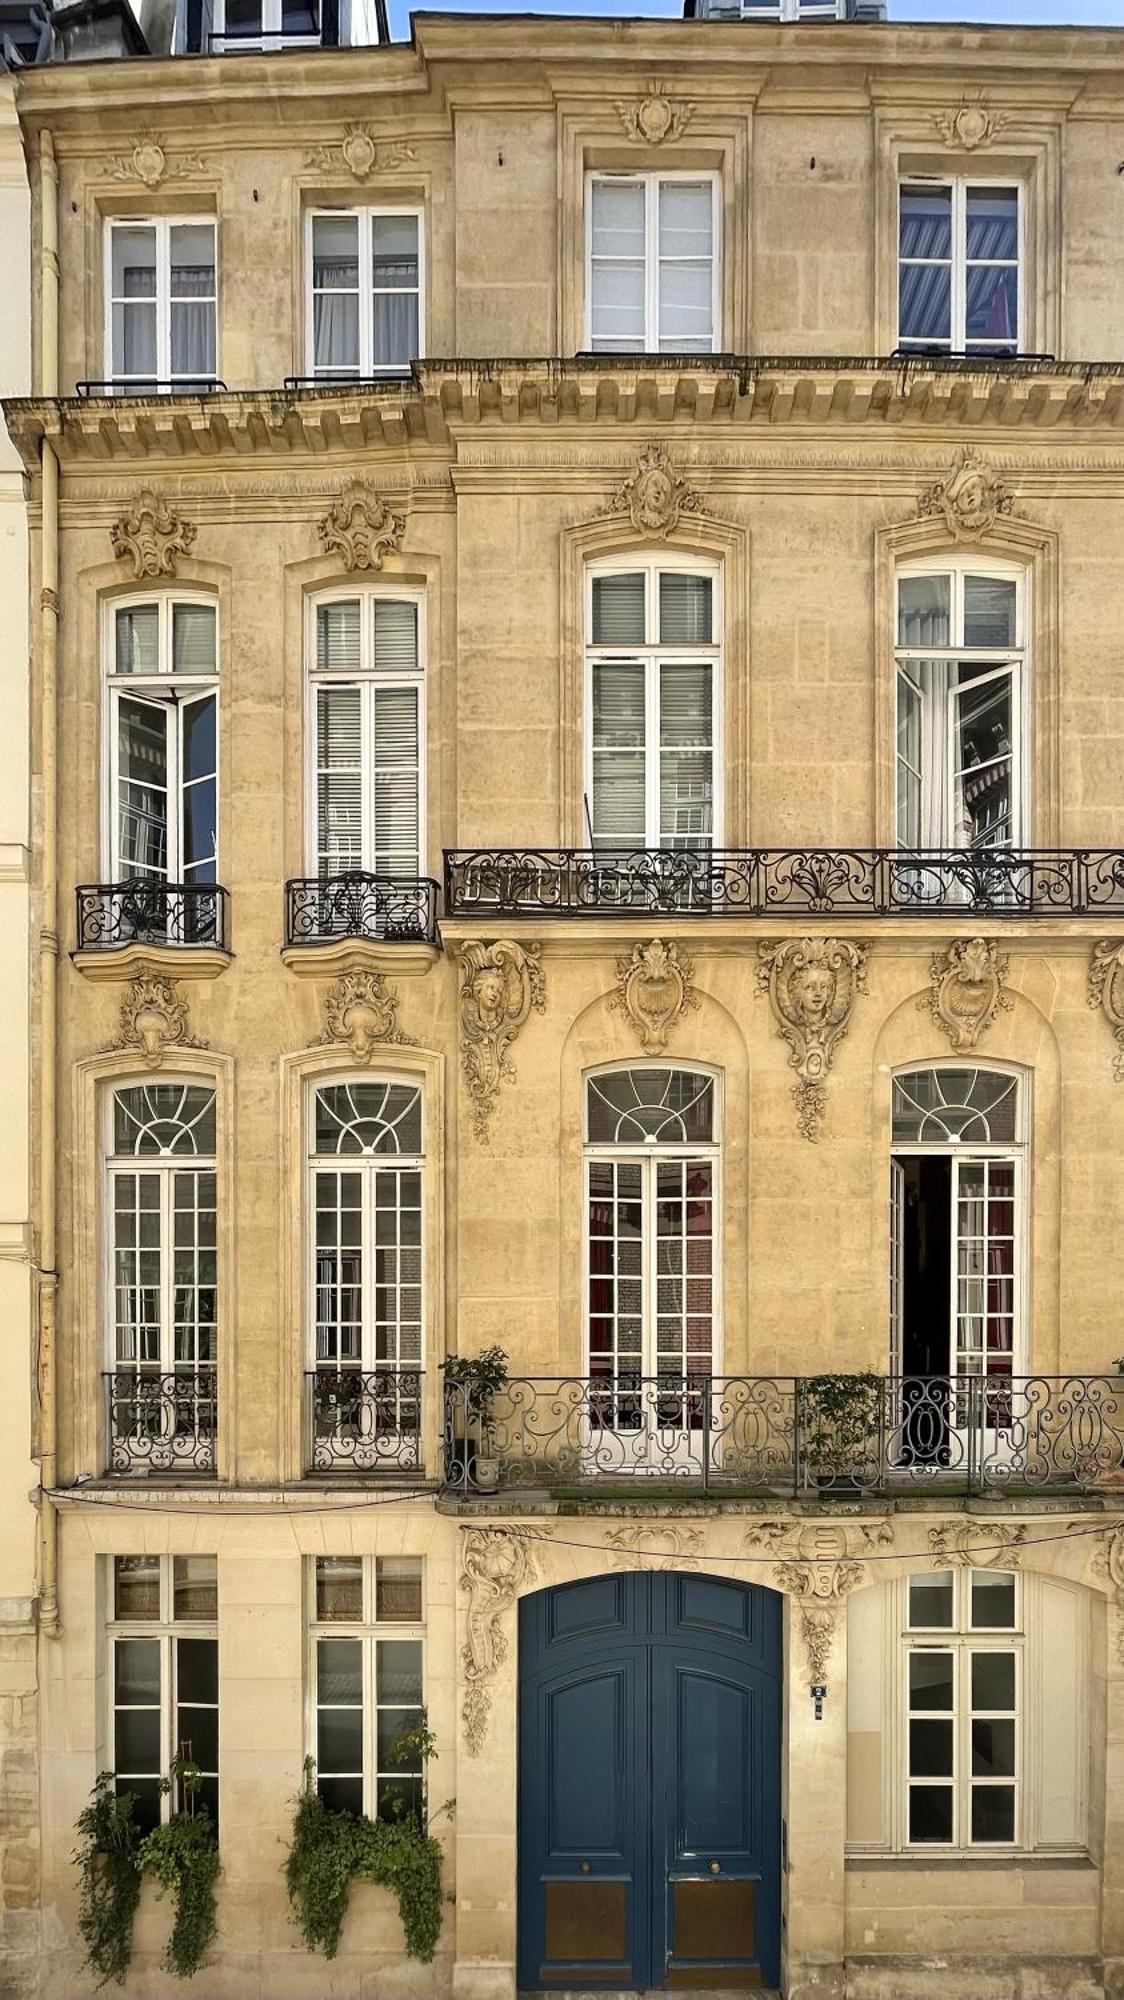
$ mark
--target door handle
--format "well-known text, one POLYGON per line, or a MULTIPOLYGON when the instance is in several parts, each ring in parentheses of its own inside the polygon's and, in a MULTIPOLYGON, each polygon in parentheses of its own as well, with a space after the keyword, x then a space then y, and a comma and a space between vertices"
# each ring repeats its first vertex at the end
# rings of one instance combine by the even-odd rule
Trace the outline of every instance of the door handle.
POLYGON ((712 1876, 716 1876, 721 1873, 722 1863, 716 1859, 712 1859, 709 1863, 709 1872, 712 1876))
POLYGON ((589 1875, 591 1872, 591 1862, 588 1860, 582 1860, 580 1864, 580 1872, 584 1875, 589 1875))

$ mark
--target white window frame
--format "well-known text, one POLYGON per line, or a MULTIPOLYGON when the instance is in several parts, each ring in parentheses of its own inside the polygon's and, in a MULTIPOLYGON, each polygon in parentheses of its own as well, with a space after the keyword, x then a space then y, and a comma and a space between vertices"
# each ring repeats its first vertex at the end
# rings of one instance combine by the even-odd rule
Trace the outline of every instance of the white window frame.
MULTIPOLYGON (((379 1638, 420 1642, 422 1650, 422 1714, 428 1713, 428 1565, 423 1556, 415 1557, 421 1571, 421 1612, 419 1621, 377 1620, 377 1555, 364 1555, 358 1558, 362 1565, 363 1615, 360 1621, 340 1619, 322 1621, 317 1618, 316 1556, 305 1559, 305 1587, 306 1601, 305 1732, 306 1754, 316 1760, 318 1745, 318 1697, 317 1642, 321 1639, 359 1639, 362 1643, 363 1813, 370 1818, 376 1817, 378 1777, 389 1775, 378 1771, 378 1719, 376 1647, 379 1638)), ((423 1805, 426 1798, 427 1775, 423 1764, 421 1779, 423 1805)))
MULTIPOLYGON (((955 357, 967 354, 967 269, 966 241, 968 188, 993 188, 1017 193, 1017 254, 1013 264, 1017 275, 1017 321, 1013 352, 1011 341, 971 341, 971 357, 986 361, 990 353, 1001 359, 1013 359, 1025 353, 1027 318, 1027 218, 1028 192, 1024 179, 1017 174, 973 173, 968 174, 909 172, 903 169, 898 175, 895 202, 895 278, 894 323, 897 330, 896 345, 906 352, 932 353, 935 349, 955 357), (912 266, 924 261, 938 266, 950 261, 950 332, 947 345, 937 337, 903 334, 901 327, 901 272, 903 261, 912 266), (951 260, 901 258, 901 192, 914 188, 922 190, 952 189, 951 260)), ((985 259, 978 262, 1012 268, 1012 259, 985 259)))
POLYGON ((606 354, 626 365, 630 354, 651 353, 683 354, 695 358, 722 351, 722 309, 721 176, 715 171, 672 171, 632 172, 594 169, 586 172, 584 188, 584 288, 585 298, 583 344, 585 350, 606 354), (659 213, 658 190, 663 183, 710 183, 712 239, 711 274, 711 332, 709 349, 661 347, 659 327, 659 213), (614 346, 594 349, 592 327, 593 234, 593 188, 595 183, 642 185, 645 190, 645 334, 643 346, 631 349, 614 346))
POLYGON ((590 1328, 590 1165, 602 1160, 617 1164, 638 1161, 642 1164, 642 1243, 645 1251, 642 1278, 642 1376, 645 1381, 656 1379, 657 1298, 656 1165, 661 1160, 708 1160, 711 1170, 712 1235, 710 1377, 721 1377, 724 1345, 724 1274, 723 1097, 721 1073, 706 1063, 642 1057, 597 1067, 583 1073, 582 1258, 583 1313, 583 1374, 591 1381, 590 1328), (596 1079, 633 1070, 685 1071, 709 1077, 712 1083, 713 1124, 711 1140, 680 1143, 631 1140, 617 1144, 589 1139, 589 1085, 596 1079))
POLYGON ((416 691, 418 755, 418 829, 417 878, 427 875, 428 836, 427 821, 427 775, 428 755, 427 710, 426 601, 424 588, 388 584, 378 587, 335 588, 318 591, 307 599, 305 653, 305 849, 308 876, 319 876, 317 687, 334 685, 361 688, 361 800, 363 819, 363 873, 375 873, 372 816, 374 689, 412 689, 416 691), (379 674, 374 667, 372 604, 377 600, 413 602, 416 608, 417 657, 413 673, 379 674), (317 611, 321 606, 358 601, 360 605, 360 666, 355 670, 326 670, 317 666, 317 611))
MULTIPOLYGON (((156 1619, 118 1619, 115 1604, 115 1556, 106 1556, 107 1615, 104 1629, 107 1654, 105 1684, 108 1754, 104 1765, 113 1772, 115 1781, 128 1790, 128 1773, 118 1778, 116 1752, 115 1652, 118 1640, 156 1640, 160 1647, 160 1746, 163 1778, 169 1778, 172 1760, 180 1753, 175 1731, 178 1704, 176 1640, 181 1637, 219 1642, 218 1620, 176 1619, 174 1609, 174 1554, 158 1555, 160 1583, 159 1613, 156 1619)), ((160 1821, 165 1824, 181 1803, 169 1790, 160 1794, 160 1821)), ((222 1724, 221 1663, 217 1702, 220 1760, 218 1780, 221 1787, 222 1724)))
POLYGON ((339 1359, 319 1359, 316 1353, 317 1313, 316 1249, 317 1177, 320 1172, 359 1172, 363 1186, 361 1250, 363 1271, 360 1357, 355 1370, 364 1375, 396 1370, 423 1376, 426 1367, 428 1296, 426 1260, 428 1252, 426 1133, 426 1098, 424 1081, 416 1075, 375 1070, 324 1075, 310 1080, 306 1102, 306 1172, 305 1281, 306 1367, 310 1372, 340 1367, 339 1359), (420 1179, 420 1352, 417 1362, 377 1360, 374 1350, 376 1340, 374 1254, 377 1240, 373 1184, 378 1171, 416 1171, 420 1179), (321 1089, 359 1085, 392 1085, 418 1091, 423 1149, 420 1154, 347 1152, 323 1155, 316 1150, 316 1101, 321 1089))
MULTIPOLYGON (((308 377, 327 383, 374 379, 384 376, 398 380, 404 372, 402 363, 376 363, 374 357, 373 270, 372 219, 385 216, 408 216, 416 219, 418 242, 418 328, 417 343, 418 359, 426 353, 426 309, 427 273, 425 211, 424 204, 379 202, 365 205, 309 207, 305 217, 305 349, 308 377), (315 364, 313 231, 316 219, 357 219, 359 258, 358 301, 359 357, 353 374, 315 364)), ((410 288, 399 288, 404 296, 410 288)))
MULTIPOLYGON (((953 1623, 948 1628, 910 1625, 909 1575, 895 1580, 895 1628, 898 1650, 894 1771, 895 1813, 895 1848, 923 1865, 926 1855, 1011 1855, 1024 1850, 1028 1796, 1026 1745, 1028 1709, 1024 1581, 1017 1571, 1004 1570, 997 1564, 994 1569, 949 1566, 953 1581, 953 1623), (1008 1842, 974 1842, 971 1838, 971 1658, 974 1653, 1010 1652, 1015 1658, 1015 1775, 994 1782, 1014 1786, 1014 1838, 1008 1842), (953 1652, 953 1778, 909 1778, 909 1655, 914 1652, 953 1652), (946 1842, 909 1840, 909 1795, 913 1783, 950 1783, 953 1790, 953 1840, 946 1842), (973 1577, 1014 1576, 1014 1624, 1008 1628, 973 1627, 971 1620, 973 1577)), ((914 1572, 931 1582, 938 1572, 914 1572)), ((976 1711, 982 1715, 1011 1713, 1004 1711, 976 1711)), ((950 1711, 929 1711, 935 1718, 950 1711)))
MULTIPOLYGON (((220 843, 222 787, 221 732, 221 613, 214 595, 187 588, 172 591, 150 590, 106 599, 103 606, 102 641, 104 704, 103 715, 102 849, 107 882, 123 881, 120 851, 118 702, 123 697, 164 705, 177 719, 177 728, 165 731, 169 752, 168 770, 167 867, 164 879, 168 885, 182 883, 183 840, 182 723, 184 703, 213 694, 215 703, 216 883, 221 881, 220 843), (215 613, 215 667, 211 674, 175 673, 172 664, 173 610, 182 604, 206 606, 215 613), (116 672, 116 613, 155 604, 158 609, 158 666, 155 675, 116 672), (171 808, 173 798, 177 802, 174 823, 171 808)), ((145 874, 141 880, 159 879, 145 874)))
POLYGON ((219 237, 217 217, 211 212, 106 217, 103 235, 104 299, 104 321, 103 325, 105 378, 114 393, 129 394, 139 384, 142 390, 158 384, 162 393, 173 392, 179 384, 221 379, 221 331, 219 309, 219 237), (171 229, 182 226, 211 228, 214 250, 214 369, 211 378, 188 375, 173 376, 171 368, 171 229), (156 236, 156 347, 157 365, 155 377, 119 376, 114 367, 113 330, 113 237, 116 229, 153 228, 156 236))
MULTIPOLYGON (((221 1290, 217 1273, 222 1202, 217 1152, 218 1088, 207 1076, 159 1072, 117 1079, 102 1093, 103 1165, 103 1270, 106 1370, 118 1374, 133 1368, 140 1377, 147 1371, 162 1375, 175 1374, 174 1221, 173 1181, 177 1172, 212 1173, 215 1178, 216 1234, 216 1348, 218 1343, 221 1290), (119 1175, 155 1173, 161 1178, 160 1237, 161 1277, 160 1357, 156 1363, 131 1362, 117 1358, 116 1262, 114 1185, 119 1175), (115 1150, 115 1113, 118 1094, 154 1083, 209 1092, 213 1099, 216 1124, 216 1153, 166 1152, 122 1155, 115 1150)), ((201 1367, 218 1371, 218 1353, 213 1360, 180 1365, 197 1375, 201 1367)))
MULTIPOLYGON (((949 554, 911 559, 896 564, 893 613, 894 681, 894 843, 899 846, 900 760, 897 750, 897 703, 904 666, 914 661, 954 662, 979 657, 1003 662, 992 674, 970 683, 973 688, 1009 675, 1012 685, 1012 785, 1012 852, 1028 846, 1032 820, 1031 619, 1031 573, 1024 564, 979 552, 949 554), (987 648, 956 643, 955 635, 964 631, 965 580, 967 576, 1015 583, 1016 637, 1015 646, 987 648), (950 644, 944 647, 903 645, 899 640, 900 585, 909 578, 949 576, 950 580, 950 644)), ((943 768, 939 774, 946 828, 951 833, 956 816, 956 693, 950 686, 945 693, 943 718, 925 714, 925 698, 921 693, 921 772, 924 786, 929 761, 939 755, 943 768)), ((921 841, 921 847, 935 845, 971 852, 948 838, 936 843, 921 841)))
MULTIPOLYGON (((890 1374, 899 1377, 903 1375, 900 1347, 902 1292, 893 1217, 897 1204, 895 1163, 907 1157, 949 1157, 954 1161, 995 1160, 1013 1165, 1014 1248, 1011 1374, 1014 1379, 1026 1374, 1030 1339, 1029 1311, 1030 1283, 1030 1205, 1028 1197, 1030 1148, 1028 1078, 1011 1065, 964 1056, 957 1060, 916 1061, 895 1066, 891 1080, 921 1071, 959 1071, 970 1068, 1016 1081, 1015 1139, 1008 1141, 898 1141, 891 1135, 890 1374)), ((950 1265, 949 1377, 954 1382, 976 1378, 971 1371, 959 1371, 958 1212, 958 1173, 954 1165, 949 1255, 950 1265)))
POLYGON ((261 0, 262 31, 260 35, 232 35, 228 42, 225 36, 225 0, 213 0, 212 30, 208 47, 201 52, 207 54, 268 51, 289 48, 313 48, 321 45, 323 33, 323 0, 317 0, 319 23, 316 34, 286 34, 282 28, 282 0, 261 0))
POLYGON ((841 20, 846 19, 846 0, 770 0, 741 0, 742 18, 787 23, 810 19, 841 20))
POLYGON ((711 670, 711 803, 712 831, 707 839, 666 850, 704 853, 722 848, 725 798, 724 709, 724 613, 721 563, 670 550, 661 554, 641 553, 604 558, 586 563, 584 585, 584 684, 583 781, 586 825, 592 829, 594 798, 594 676, 599 662, 641 662, 645 669, 645 837, 642 846, 660 850, 660 666, 662 662, 709 663, 711 670), (659 632, 659 580, 662 573, 706 576, 711 582, 712 638, 709 645, 663 645, 653 639, 640 644, 593 644, 593 595, 595 579, 638 573, 645 575, 645 633, 659 632))

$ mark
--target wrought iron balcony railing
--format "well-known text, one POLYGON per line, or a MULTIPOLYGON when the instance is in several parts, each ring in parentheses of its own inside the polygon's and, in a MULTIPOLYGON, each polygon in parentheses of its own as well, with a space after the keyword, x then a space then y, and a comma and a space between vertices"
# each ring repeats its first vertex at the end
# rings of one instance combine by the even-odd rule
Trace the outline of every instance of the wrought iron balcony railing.
POLYGON ((342 939, 365 939, 382 942, 437 944, 437 883, 429 878, 410 878, 355 872, 336 876, 293 879, 286 884, 286 946, 316 945, 342 939))
POLYGON ((214 884, 185 884, 135 878, 117 883, 79 886, 76 892, 78 950, 114 949, 131 944, 227 947, 227 890, 214 884))
POLYGON ((1064 916, 1124 910, 1124 849, 1033 851, 1009 849, 601 849, 455 850, 445 856, 445 909, 449 916, 705 915, 761 916, 970 914, 1024 916, 1064 916))
POLYGON ((386 1368, 370 1372, 329 1364, 306 1373, 306 1466, 312 1473, 361 1472, 421 1472, 423 1464, 422 1435, 424 1378, 421 1371, 386 1368))
POLYGON ((123 1365, 105 1375, 109 1471, 123 1476, 137 1473, 215 1475, 217 1467, 217 1372, 214 1366, 186 1367, 166 1373, 148 1370, 142 1365, 123 1365))
POLYGON ((445 1384, 443 1481, 461 1495, 516 1488, 594 1490, 614 1482, 670 1481, 703 1490, 748 1490, 772 1495, 873 1494, 937 1486, 970 1493, 1089 1491, 1124 1487, 1124 1381, 1114 1376, 1016 1377, 645 1377, 620 1373, 574 1378, 511 1379, 488 1398, 464 1383, 445 1384))

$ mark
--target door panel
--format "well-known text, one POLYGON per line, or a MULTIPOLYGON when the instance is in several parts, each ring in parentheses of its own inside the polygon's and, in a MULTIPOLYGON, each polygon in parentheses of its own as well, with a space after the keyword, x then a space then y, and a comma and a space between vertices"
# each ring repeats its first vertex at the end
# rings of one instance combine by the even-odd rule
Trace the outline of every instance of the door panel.
POLYGON ((529 1596, 520 1606, 519 1976, 521 1987, 745 1987, 778 1984, 780 1931, 780 1599, 771 1591, 710 1578, 645 1573, 596 1579, 529 1596))

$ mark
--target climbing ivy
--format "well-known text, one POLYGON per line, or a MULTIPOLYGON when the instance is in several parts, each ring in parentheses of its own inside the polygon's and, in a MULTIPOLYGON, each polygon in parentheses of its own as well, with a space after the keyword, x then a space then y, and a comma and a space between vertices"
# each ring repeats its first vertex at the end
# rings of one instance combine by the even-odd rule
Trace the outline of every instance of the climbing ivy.
POLYGON ((86 1948, 87 1961, 103 1986, 112 1981, 122 1985, 131 1960, 134 1918, 141 1890, 140 1849, 143 1837, 134 1820, 135 1798, 130 1792, 117 1797, 113 1773, 99 1773, 91 1797, 75 1824, 79 1842, 73 1856, 80 1875, 79 1931, 86 1948))
MULTIPOLYGON (((303 1787, 296 1801, 292 1843, 285 1865, 286 1884, 295 1919, 309 1949, 320 1950, 330 1959, 336 1956, 353 1878, 364 1879, 390 1888, 396 1895, 408 1955, 427 1963, 433 1958, 442 1923, 441 1847, 416 1814, 407 1812, 397 1819, 372 1819, 329 1808, 316 1792, 314 1760, 305 1759, 303 1787)), ((427 1754, 432 1754, 431 1741, 423 1722, 427 1754)))

